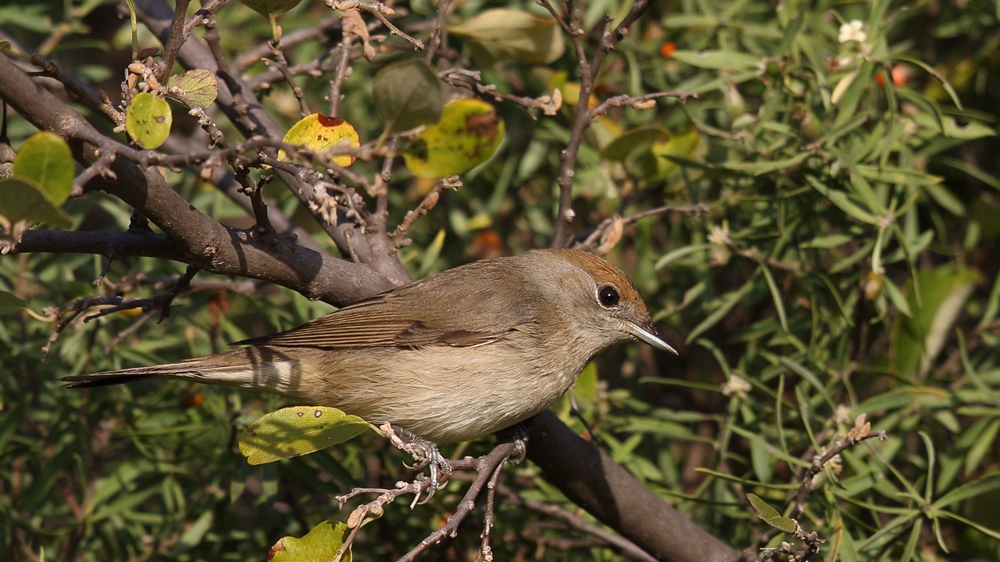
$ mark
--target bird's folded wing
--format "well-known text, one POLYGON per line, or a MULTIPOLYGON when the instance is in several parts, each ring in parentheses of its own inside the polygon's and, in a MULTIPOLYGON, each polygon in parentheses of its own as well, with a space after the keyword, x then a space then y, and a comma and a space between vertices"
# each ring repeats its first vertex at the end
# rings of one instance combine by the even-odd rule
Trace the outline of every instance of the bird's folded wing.
POLYGON ((411 348, 441 345, 461 347, 481 345, 492 342, 513 331, 514 327, 484 326, 482 330, 460 329, 450 323, 432 315, 419 318, 410 311, 402 309, 390 299, 375 297, 316 319, 288 331, 272 335, 236 342, 240 345, 261 345, 274 346, 334 348, 365 347, 404 347, 411 348))

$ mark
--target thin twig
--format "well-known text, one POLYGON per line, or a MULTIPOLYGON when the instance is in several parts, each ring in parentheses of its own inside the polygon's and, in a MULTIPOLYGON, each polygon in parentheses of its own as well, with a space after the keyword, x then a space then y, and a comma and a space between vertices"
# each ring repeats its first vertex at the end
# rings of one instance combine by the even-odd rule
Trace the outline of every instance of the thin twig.
POLYGON ((608 545, 618 549, 621 553, 633 559, 645 562, 654 562, 654 558, 629 540, 588 521, 582 517, 558 505, 530 499, 525 497, 506 486, 500 486, 499 490, 506 500, 516 507, 527 509, 562 520, 571 527, 589 535, 608 545))
POLYGON ((401 240, 419 217, 424 215, 428 212, 435 206, 439 199, 441 191, 445 189, 458 189, 462 184, 458 176, 452 176, 447 178, 442 178, 413 210, 408 211, 403 220, 393 233, 392 236, 396 241, 397 247, 401 247, 401 240))
POLYGON ((395 10, 380 2, 373 2, 369 3, 352 0, 343 1, 339 0, 326 0, 327 5, 333 9, 342 10, 358 9, 372 14, 382 22, 391 34, 398 36, 402 38, 413 45, 417 51, 425 48, 423 42, 410 36, 391 23, 386 17, 397 14, 395 10))
MULTIPOLYGON (((888 437, 885 431, 871 433, 871 423, 866 420, 866 414, 860 414, 855 420, 854 425, 844 438, 837 442, 823 454, 814 456, 812 461, 800 477, 800 485, 795 494, 793 510, 789 517, 794 520, 800 517, 805 511, 805 500, 812 489, 817 475, 821 473, 826 465, 846 450, 872 438, 884 440, 888 437)), ((769 549, 773 552, 765 552, 761 559, 770 559, 780 555, 791 555, 795 561, 804 561, 818 550, 821 540, 812 533, 800 532, 795 535, 807 543, 806 550, 797 552, 785 552, 786 549, 769 549)), ((763 547, 782 531, 776 528, 771 528, 759 537, 755 543, 744 550, 740 557, 740 562, 750 562, 758 559, 761 550, 769 551, 763 547)), ((796 521, 797 531, 801 529, 796 521)))
MULTIPOLYGON (((648 217, 671 212, 679 212, 687 214, 707 214, 709 210, 707 205, 703 203, 688 205, 666 205, 640 212, 620 219, 623 225, 628 225, 648 217)), ((577 235, 570 244, 573 249, 586 249, 591 248, 607 229, 614 225, 614 217, 609 217, 594 227, 577 235)))
POLYGON ((155 75, 160 84, 166 85, 177 54, 181 47, 188 38, 188 32, 186 31, 185 20, 190 0, 175 0, 174 16, 168 39, 160 59, 156 67, 155 75))
POLYGON ((506 460, 511 457, 516 448, 515 443, 500 443, 487 455, 478 459, 477 476, 456 508, 445 524, 425 538, 420 543, 399 559, 399 562, 411 562, 419 555, 435 544, 441 542, 445 537, 453 535, 475 506, 475 501, 483 487, 503 465, 506 460))
POLYGON ((430 45, 425 56, 425 61, 429 64, 433 66, 434 57, 438 49, 442 47, 447 49, 447 18, 450 12, 451 0, 437 0, 436 11, 436 18, 434 24, 434 30, 430 41, 430 45))
POLYGON ((300 106, 300 112, 303 117, 312 113, 309 109, 302 90, 295 80, 293 75, 289 69, 286 57, 285 57, 280 43, 269 41, 268 45, 275 60, 263 59, 263 62, 267 65, 278 69, 281 74, 290 87, 300 106))

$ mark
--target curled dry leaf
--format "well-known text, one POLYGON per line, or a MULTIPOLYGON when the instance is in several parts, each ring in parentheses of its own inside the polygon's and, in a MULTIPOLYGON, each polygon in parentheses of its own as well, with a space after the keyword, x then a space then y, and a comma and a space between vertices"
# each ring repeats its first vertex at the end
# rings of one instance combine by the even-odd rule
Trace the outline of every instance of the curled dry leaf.
POLYGON ((362 52, 365 59, 369 61, 374 60, 376 53, 375 49, 370 43, 370 36, 366 25, 359 10, 355 8, 343 10, 341 16, 343 35, 353 35, 361 39, 363 45, 362 52))
POLYGON ((866 421, 866 414, 861 413, 855 420, 854 427, 848 432, 847 437, 851 442, 858 442, 866 438, 870 433, 871 423, 866 421))
POLYGON ((621 239, 623 231, 623 221, 621 216, 616 214, 612 219, 611 224, 604 231, 601 236, 600 244, 595 250, 596 255, 605 255, 613 249, 621 239))

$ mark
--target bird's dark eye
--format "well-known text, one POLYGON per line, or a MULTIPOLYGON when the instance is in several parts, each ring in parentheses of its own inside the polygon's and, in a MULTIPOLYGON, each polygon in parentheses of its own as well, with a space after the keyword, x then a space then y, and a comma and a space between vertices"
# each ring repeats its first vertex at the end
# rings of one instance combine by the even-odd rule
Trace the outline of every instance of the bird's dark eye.
POLYGON ((598 289, 598 299, 601 305, 607 308, 614 307, 619 303, 620 299, 618 291, 613 286, 603 286, 598 289))

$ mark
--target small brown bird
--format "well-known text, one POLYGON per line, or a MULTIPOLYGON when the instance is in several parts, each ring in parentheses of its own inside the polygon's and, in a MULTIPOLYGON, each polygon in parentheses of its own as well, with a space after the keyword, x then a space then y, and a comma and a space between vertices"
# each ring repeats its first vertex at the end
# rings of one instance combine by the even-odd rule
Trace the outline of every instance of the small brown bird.
POLYGON ((92 387, 160 377, 262 390, 282 395, 309 405, 332 406, 373 423, 390 422, 424 438, 439 443, 473 439, 512 426, 547 409, 568 390, 588 361, 598 352, 619 341, 634 337, 664 351, 677 352, 657 336, 644 302, 624 273, 603 259, 582 251, 551 249, 477 262, 454 268, 341 309, 283 333, 244 341, 245 348, 170 364, 67 377, 69 387, 92 387))

